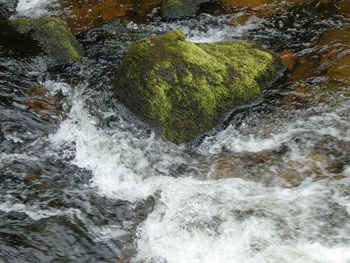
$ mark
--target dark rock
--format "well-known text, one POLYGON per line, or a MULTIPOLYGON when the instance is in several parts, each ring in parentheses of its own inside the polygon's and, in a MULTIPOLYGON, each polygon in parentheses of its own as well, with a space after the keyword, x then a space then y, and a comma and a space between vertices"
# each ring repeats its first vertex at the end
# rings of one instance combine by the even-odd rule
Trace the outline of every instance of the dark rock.
POLYGON ((195 16, 198 10, 200 5, 206 3, 214 2, 215 1, 207 0, 164 0, 161 5, 161 16, 166 19, 178 18, 183 17, 191 17, 195 16))
POLYGON ((64 23, 59 18, 46 17, 41 18, 21 18, 0 22, 1 32, 0 31, 1 37, 0 43, 10 52, 13 50, 18 51, 17 53, 21 55, 30 54, 38 54, 41 50, 60 64, 72 63, 82 58, 83 51, 79 43, 72 34, 64 23))

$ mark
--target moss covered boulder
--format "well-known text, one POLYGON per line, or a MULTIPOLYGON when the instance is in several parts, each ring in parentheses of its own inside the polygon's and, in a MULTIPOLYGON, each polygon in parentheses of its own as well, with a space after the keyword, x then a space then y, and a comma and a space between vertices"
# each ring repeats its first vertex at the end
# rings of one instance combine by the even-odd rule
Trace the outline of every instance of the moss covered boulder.
POLYGON ((182 31, 174 30, 166 34, 137 41, 132 45, 123 59, 122 63, 116 75, 116 93, 120 100, 143 120, 159 127, 163 137, 177 144, 186 142, 214 127, 218 122, 221 115, 234 106, 250 102, 263 97, 259 83, 265 79, 270 79, 274 77, 281 62, 277 56, 256 46, 244 42, 198 43, 187 42, 182 31))
MULTIPOLYGON (((34 47, 33 43, 37 43, 41 46, 39 48, 59 63, 65 64, 66 63, 72 63, 82 58, 83 54, 83 51, 79 43, 72 34, 64 23, 60 19, 51 17, 45 17, 41 18, 21 18, 0 22, 0 27, 1 37, 0 44, 9 48, 15 47, 17 49, 21 47, 33 48, 37 49, 39 47, 34 47), (28 47, 28 43, 25 39, 29 40, 31 44, 28 47)), ((30 50, 28 50, 29 54, 30 50)))

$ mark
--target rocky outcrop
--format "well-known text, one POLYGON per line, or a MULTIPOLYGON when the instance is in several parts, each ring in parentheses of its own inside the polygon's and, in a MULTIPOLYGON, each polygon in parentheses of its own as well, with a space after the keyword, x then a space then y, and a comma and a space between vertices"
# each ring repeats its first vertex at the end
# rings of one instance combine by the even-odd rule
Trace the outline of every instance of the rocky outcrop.
POLYGON ((158 127, 163 137, 177 144, 186 142, 214 127, 218 122, 223 113, 227 112, 231 107, 253 101, 262 97, 261 88, 259 84, 265 78, 276 76, 276 67, 281 63, 279 58, 274 54, 258 47, 244 42, 199 43, 186 42, 184 32, 176 30, 166 34, 137 41, 132 45, 123 59, 122 63, 116 75, 115 92, 121 101, 143 120, 158 127))
POLYGON ((61 64, 72 63, 82 58, 83 51, 79 43, 72 34, 64 23, 59 18, 46 17, 41 18, 21 18, 0 22, 1 34, 2 36, 0 41, 3 46, 7 46, 10 50, 15 47, 19 50, 26 49, 30 53, 30 48, 38 50, 39 49, 43 50, 45 54, 46 54, 53 58, 57 63, 61 64), (40 45, 35 45, 36 42, 40 45), (29 40, 30 45, 27 44, 29 40))

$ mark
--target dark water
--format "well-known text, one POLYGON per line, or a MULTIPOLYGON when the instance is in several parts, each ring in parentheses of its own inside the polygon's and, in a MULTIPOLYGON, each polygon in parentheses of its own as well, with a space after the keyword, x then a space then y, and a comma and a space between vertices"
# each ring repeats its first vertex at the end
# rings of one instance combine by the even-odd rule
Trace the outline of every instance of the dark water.
MULTIPOLYGON (((319 57, 328 46, 320 44, 321 35, 331 28, 349 28, 349 20, 331 8, 321 5, 282 13, 268 19, 252 17, 243 25, 234 27, 225 25, 234 17, 202 15, 198 18, 164 23, 156 19, 147 26, 115 21, 77 36, 87 52, 83 62, 71 66, 51 68, 43 57, 33 55, 29 58, 19 58, 18 54, 8 54, 0 46, 0 168, 0 262, 250 262, 350 263, 350 87, 349 76, 328 77, 319 57), (151 129, 138 120, 114 97, 111 79, 128 47, 137 39, 161 33, 174 28, 183 28, 189 40, 197 42, 211 42, 242 39, 257 43, 277 52, 292 50, 301 58, 294 73, 289 73, 264 92, 266 99, 253 105, 236 109, 223 125, 188 145, 177 146, 161 140, 151 129)), ((345 45, 343 55, 350 50, 345 45)), ((26 5, 20 0, 22 11, 26 5)), ((40 15, 44 9, 37 8, 40 15)))

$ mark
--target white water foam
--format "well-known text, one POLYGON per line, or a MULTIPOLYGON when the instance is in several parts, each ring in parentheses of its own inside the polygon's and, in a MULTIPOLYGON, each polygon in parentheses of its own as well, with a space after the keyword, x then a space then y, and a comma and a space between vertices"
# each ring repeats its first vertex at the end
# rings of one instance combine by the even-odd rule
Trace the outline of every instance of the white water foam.
MULTIPOLYGON (((183 147, 175 146, 156 137, 139 133, 123 120, 111 129, 100 129, 97 124, 99 120, 88 113, 83 92, 76 86, 71 98, 72 107, 68 117, 61 125, 59 130, 50 137, 50 141, 58 147, 73 143, 75 152, 68 150, 67 155, 74 156, 72 163, 93 172, 91 187, 96 187, 101 194, 134 202, 159 193, 154 210, 148 216, 145 222, 139 226, 137 244, 138 253, 133 262, 165 262, 172 263, 201 262, 290 263, 350 263, 350 217, 349 212, 350 200, 341 193, 348 184, 348 178, 332 183, 327 180, 314 182, 306 181, 299 186, 291 189, 266 186, 262 183, 235 178, 219 180, 210 180, 202 181, 194 178, 192 174, 184 174, 179 178, 172 177, 170 165, 196 165, 187 160, 183 147)), ((236 151, 249 150, 253 152, 269 149, 288 141, 295 132, 307 132, 317 122, 325 119, 323 118, 308 119, 303 123, 299 123, 292 129, 283 130, 267 139, 261 139, 241 134, 232 127, 216 135, 216 140, 236 151)), ((114 235, 109 228, 97 229, 95 235, 106 242, 123 234, 118 229, 114 235)), ((218 153, 220 147, 214 144, 205 155, 218 153)), ((341 135, 325 127, 321 134, 341 135)))
POLYGON ((8 200, 5 202, 0 204, 0 211, 7 213, 12 212, 24 213, 25 214, 32 219, 36 221, 41 220, 39 219, 47 218, 55 216, 67 216, 71 218, 75 216, 81 217, 80 216, 80 211, 77 209, 71 208, 64 210, 49 208, 51 209, 42 209, 38 206, 33 206, 27 205, 20 203, 15 203, 8 200))
POLYGON ((111 197, 134 201, 145 198, 158 190, 159 185, 163 183, 163 177, 158 175, 161 173, 166 174, 170 166, 177 162, 182 163, 186 162, 182 155, 183 148, 155 139, 154 135, 137 137, 129 131, 125 131, 124 127, 131 124, 120 121, 118 126, 110 130, 104 129, 100 129, 95 125, 98 121, 87 112, 84 97, 75 87, 76 94, 71 98, 74 102, 69 115, 69 118, 62 123, 59 130, 55 134, 50 137, 50 141, 58 147, 63 146, 67 143, 74 143, 75 152, 73 154, 70 149, 64 153, 68 156, 75 155, 73 163, 80 167, 93 171, 94 175, 91 182, 91 186, 96 187, 104 194, 111 197))
MULTIPOLYGON (((232 18, 232 16, 213 16, 206 14, 202 14, 199 20, 195 19, 189 20, 180 20, 172 22, 161 22, 151 23, 150 26, 156 31, 163 31, 165 32, 171 30, 183 30, 186 36, 186 40, 189 41, 199 43, 210 43, 242 39, 242 36, 249 30, 253 29, 257 27, 262 20, 255 16, 253 16, 244 23, 245 24, 234 26, 230 26, 229 22, 232 18)), ((132 24, 133 27, 137 27, 138 25, 132 24)))
POLYGON ((45 16, 51 14, 52 11, 47 10, 48 5, 52 4, 56 4, 57 0, 19 0, 17 6, 16 10, 17 14, 15 15, 19 16, 36 17, 40 17, 45 16))
MULTIPOLYGON (((121 118, 112 110, 108 114, 115 114, 119 121, 110 128, 99 128, 98 124, 99 120, 88 112, 87 101, 83 91, 86 87, 77 87, 70 93, 72 106, 67 119, 63 121, 58 131, 50 137, 51 144, 63 149, 68 145, 65 155, 73 157, 72 163, 92 172, 91 187, 96 188, 100 193, 109 197, 136 202, 153 195, 156 203, 153 210, 139 227, 136 241, 138 252, 133 262, 192 263, 200 262, 237 263, 350 263, 350 201, 347 194, 350 175, 349 168, 342 174, 345 178, 338 181, 323 180, 317 181, 305 180, 297 187, 292 188, 272 187, 263 183, 237 178, 230 178, 218 180, 199 180, 193 171, 196 167, 196 156, 191 160, 184 148, 164 141, 152 134, 145 134, 121 118), (176 178, 172 167, 192 167, 176 178)), ((198 155, 209 157, 222 153, 223 148, 227 151, 242 153, 257 153, 276 149, 287 143, 292 152, 286 157, 301 163, 311 162, 308 149, 303 149, 291 139, 308 134, 315 136, 330 135, 340 139, 350 140, 348 119, 330 112, 322 114, 303 116, 288 121, 278 115, 282 125, 273 128, 272 134, 266 129, 265 134, 254 131, 245 133, 232 126, 206 139, 196 150, 198 155)), ((208 23, 201 21, 188 23, 179 21, 171 23, 157 23, 153 26, 158 30, 182 29, 187 35, 187 39, 194 42, 214 42, 231 40, 242 37, 245 30, 255 25, 254 17, 242 26, 232 27, 226 26, 228 18, 221 17, 212 25, 206 27, 208 23)), ((104 242, 124 234, 112 226, 94 230, 94 235, 104 242)), ((260 177, 276 176, 281 166, 290 164, 281 158, 280 162, 271 168, 271 173, 266 168, 260 177)), ((207 173, 211 171, 198 169, 200 173, 207 173)), ((243 179, 248 175, 240 174, 243 179)), ((251 126, 247 123, 248 131, 251 126)))
MULTIPOLYGON (((195 262, 223 262, 275 263, 279 262, 328 263, 346 263, 350 261, 350 247, 341 243, 341 230, 346 228, 349 235, 350 221, 342 222, 342 216, 339 217, 338 228, 328 226, 334 222, 325 223, 323 218, 317 218, 331 212, 328 207, 339 205, 338 201, 332 198, 332 191, 325 185, 317 183, 292 189, 271 188, 265 187, 258 183, 249 182, 239 179, 227 179, 214 182, 199 182, 192 179, 179 179, 167 187, 162 188, 161 202, 140 228, 138 243, 139 252, 135 262, 166 262, 170 263, 195 262), (335 231, 339 230, 339 233, 329 233, 328 230, 335 231), (325 236, 326 232, 329 236, 329 241, 325 236), (328 242, 334 239, 340 242, 328 242)), ((344 207, 340 206, 338 212, 348 219, 344 207)), ((349 243, 349 236, 344 236, 349 243)))

